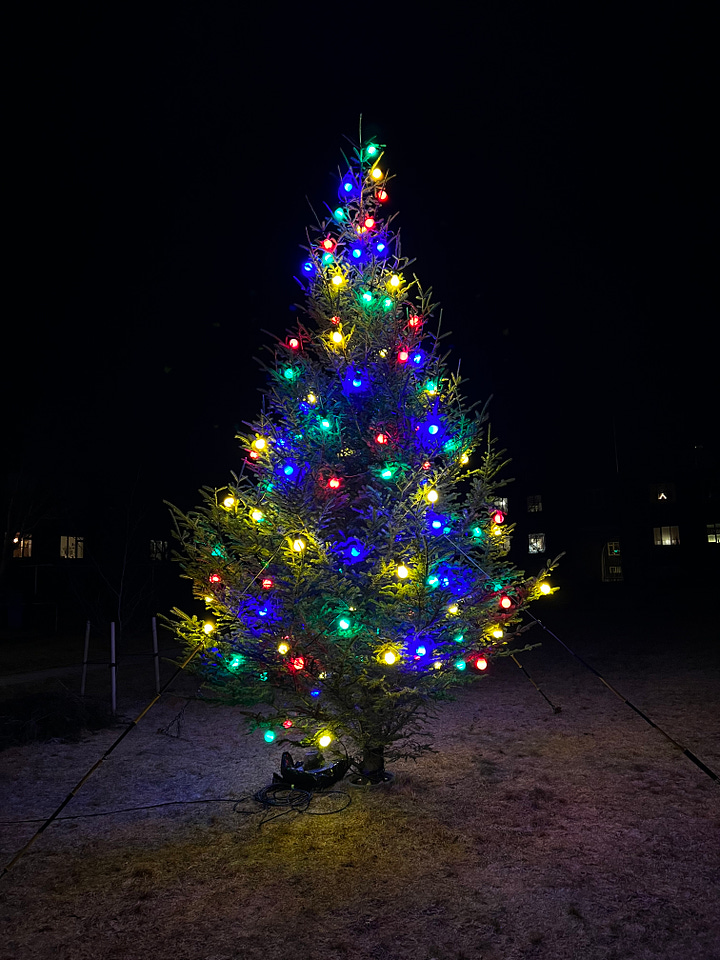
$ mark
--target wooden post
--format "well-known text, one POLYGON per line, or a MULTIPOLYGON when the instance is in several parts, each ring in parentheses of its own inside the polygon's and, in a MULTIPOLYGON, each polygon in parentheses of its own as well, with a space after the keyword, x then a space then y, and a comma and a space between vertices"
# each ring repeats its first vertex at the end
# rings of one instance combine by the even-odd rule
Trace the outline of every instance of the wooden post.
POLYGON ((116 655, 115 632, 115 623, 111 622, 111 629, 110 641, 111 649, 111 660, 110 664, 111 672, 111 704, 112 714, 116 715, 116 684, 117 670, 116 655))
POLYGON ((156 617, 152 617, 152 629, 153 645, 155 674, 155 681, 156 693, 159 694, 160 690, 160 677, 159 658, 157 632, 157 628, 156 617))
POLYGON ((89 648, 90 626, 90 622, 89 619, 86 623, 83 664, 80 696, 84 697, 85 693, 89 648))

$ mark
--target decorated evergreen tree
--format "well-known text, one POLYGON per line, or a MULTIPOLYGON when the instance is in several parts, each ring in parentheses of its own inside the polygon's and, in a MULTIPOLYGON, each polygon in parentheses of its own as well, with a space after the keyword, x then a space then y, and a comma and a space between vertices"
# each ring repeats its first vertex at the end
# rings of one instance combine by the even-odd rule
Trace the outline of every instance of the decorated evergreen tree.
POLYGON ((553 589, 544 579, 553 565, 527 578, 507 560, 511 529, 498 502, 502 458, 484 425, 485 413, 465 404, 459 375, 448 371, 429 293, 410 275, 386 211, 389 181, 380 144, 368 140, 355 147, 340 171, 337 202, 311 231, 300 270, 306 320, 272 345, 263 410, 239 438, 248 452, 242 473, 223 490, 203 489, 204 505, 187 515, 174 508, 184 572, 209 610, 206 622, 175 610, 174 627, 189 649, 204 645, 195 662, 211 698, 226 703, 257 704, 251 714, 269 742, 282 735, 308 746, 343 746, 368 781, 383 779, 385 761, 417 754, 428 746, 422 728, 452 687, 481 678, 494 658, 508 654, 522 627, 522 611, 530 601, 553 589))

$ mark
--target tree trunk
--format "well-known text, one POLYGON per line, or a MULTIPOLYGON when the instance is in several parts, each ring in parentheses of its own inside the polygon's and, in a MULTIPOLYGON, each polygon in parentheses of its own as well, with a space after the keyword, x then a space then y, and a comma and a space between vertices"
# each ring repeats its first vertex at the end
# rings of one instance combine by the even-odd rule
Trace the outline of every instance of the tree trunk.
POLYGON ((372 748, 364 747, 361 766, 361 775, 370 780, 379 780, 383 779, 384 769, 384 747, 372 748))

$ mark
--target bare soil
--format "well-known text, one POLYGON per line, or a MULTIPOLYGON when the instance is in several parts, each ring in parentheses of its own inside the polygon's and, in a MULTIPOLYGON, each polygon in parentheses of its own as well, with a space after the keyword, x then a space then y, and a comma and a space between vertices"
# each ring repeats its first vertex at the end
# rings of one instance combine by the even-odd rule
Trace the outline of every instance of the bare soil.
MULTIPOLYGON (((78 818, 55 821, 0 882, 0 958, 207 960, 346 960, 521 960, 534 959, 716 960, 720 955, 720 788, 555 641, 535 632, 543 647, 518 658, 561 712, 556 714, 511 660, 496 661, 488 675, 442 710, 434 731, 438 753, 394 766, 394 782, 374 789, 338 784, 339 794, 317 795, 305 814, 288 813, 271 820, 252 797, 279 768, 281 747, 246 733, 237 710, 189 702, 179 724, 175 722, 194 683, 183 677, 80 789, 63 814, 78 818), (107 812, 173 800, 185 804, 119 813, 107 812), (238 802, 186 803, 230 797, 238 802)), ((588 605, 580 612, 542 610, 547 624, 640 710, 717 772, 720 768, 720 656, 711 616, 690 625, 682 612, 656 618, 588 605)), ((78 743, 48 742, 11 747, 0 754, 3 822, 47 817, 120 733, 121 727, 88 734, 78 743)), ((133 718, 152 695, 152 667, 142 666, 133 684, 119 685, 121 711, 133 718)), ((0 852, 6 864, 40 824, 4 823, 0 828, 0 852)), ((96 694, 108 677, 95 673, 96 694)))

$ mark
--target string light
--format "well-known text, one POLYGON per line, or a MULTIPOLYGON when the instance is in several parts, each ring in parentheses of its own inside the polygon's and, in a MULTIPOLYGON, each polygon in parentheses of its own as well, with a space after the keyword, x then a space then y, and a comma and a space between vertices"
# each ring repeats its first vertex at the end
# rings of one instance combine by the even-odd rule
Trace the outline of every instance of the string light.
POLYGON ((305 549, 305 542, 299 538, 294 540, 292 545, 294 551, 300 553, 305 549))
POLYGON ((258 437, 253 443, 254 448, 259 451, 265 449, 266 445, 266 441, 263 437, 258 437))
POLYGON ((318 736, 318 745, 323 749, 329 746, 333 739, 332 735, 328 732, 324 732, 318 736))
POLYGON ((280 654, 284 656, 289 652, 290 648, 286 641, 284 641, 279 644, 277 649, 280 654))
POLYGON ((276 735, 274 731, 270 730, 266 730, 264 734, 264 739, 266 742, 271 743, 276 739, 276 735))
POLYGON ((292 720, 288 719, 287 719, 283 722, 282 726, 286 729, 290 729, 293 725, 293 724, 292 720))
POLYGON ((383 177, 383 173, 381 169, 376 167, 371 171, 371 175, 374 179, 378 180, 383 177))
POLYGON ((271 589, 274 584, 273 578, 264 578, 261 583, 262 589, 271 589))
POLYGON ((288 342, 289 347, 294 350, 298 350, 300 347, 300 341, 296 338, 290 338, 288 342))
POLYGON ((332 477, 327 481, 327 486, 332 489, 338 489, 341 485, 341 479, 337 477, 332 477))
POLYGON ((484 657, 478 657, 475 662, 475 666, 479 671, 483 671, 487 669, 488 663, 487 659, 484 657))
POLYGON ((389 665, 393 665, 397 660, 397 656, 395 652, 391 650, 386 650, 383 655, 383 659, 385 663, 389 665))
POLYGON ((504 636, 502 629, 499 628, 495 628, 491 633, 492 636, 496 639, 500 639, 504 636))
POLYGON ((253 509, 251 513, 251 518, 255 521, 259 523, 263 520, 264 516, 263 512, 258 509, 253 509))
POLYGON ((343 335, 337 330, 332 333, 331 338, 332 342, 338 345, 343 344, 343 335))
POLYGON ((208 622, 203 623, 203 630, 206 635, 208 635, 214 631, 215 627, 214 623, 208 622))
POLYGON ((216 584, 222 582, 222 579, 220 575, 216 573, 212 573, 209 578, 209 582, 212 583, 216 584))
POLYGON ((291 668, 296 671, 300 671, 304 668, 305 664, 305 660, 302 656, 298 656, 291 659, 290 664, 291 668))
POLYGON ((512 601, 510 597, 504 594, 500 599, 500 606, 504 609, 509 609, 512 605, 512 601))
POLYGON ((398 360, 401 364, 407 362, 409 358, 409 354, 407 350, 403 348, 398 353, 398 360))
POLYGON ((410 575, 410 570, 402 563, 397 569, 397 576, 401 579, 405 579, 410 575))
POLYGON ((541 593, 545 595, 550 594, 552 591, 551 585, 545 582, 540 584, 539 588, 541 593))
POLYGON ((429 502, 434 503, 438 501, 439 497, 438 490, 432 489, 427 493, 426 497, 429 502))
POLYGON ((376 192, 376 197, 380 203, 387 201, 389 195, 385 189, 381 189, 376 192))
POLYGON ((382 445, 388 443, 388 438, 386 434, 382 433, 378 433, 375 438, 377 443, 382 445))

